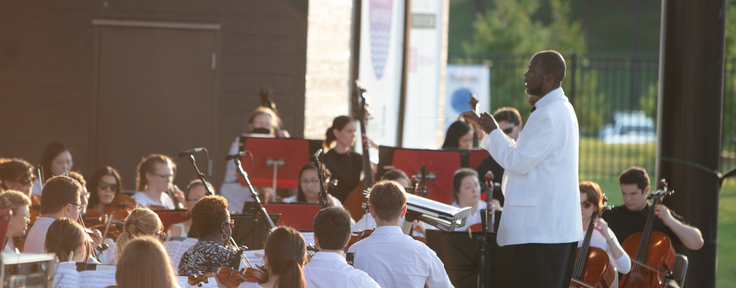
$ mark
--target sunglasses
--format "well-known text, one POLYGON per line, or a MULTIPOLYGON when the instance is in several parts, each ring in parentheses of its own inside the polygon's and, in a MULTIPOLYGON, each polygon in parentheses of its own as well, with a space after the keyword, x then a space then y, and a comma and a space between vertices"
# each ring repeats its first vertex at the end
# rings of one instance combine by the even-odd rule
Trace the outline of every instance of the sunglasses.
POLYGON ((36 177, 34 176, 30 176, 30 177, 19 179, 13 182, 17 182, 21 184, 22 185, 28 185, 36 180, 36 177))
POLYGON ((507 135, 512 133, 513 132, 513 128, 515 127, 510 127, 502 130, 504 134, 506 134, 507 135))
POLYGON ((103 181, 99 181, 98 184, 99 189, 104 190, 108 189, 108 188, 112 191, 117 191, 119 184, 111 184, 103 181))

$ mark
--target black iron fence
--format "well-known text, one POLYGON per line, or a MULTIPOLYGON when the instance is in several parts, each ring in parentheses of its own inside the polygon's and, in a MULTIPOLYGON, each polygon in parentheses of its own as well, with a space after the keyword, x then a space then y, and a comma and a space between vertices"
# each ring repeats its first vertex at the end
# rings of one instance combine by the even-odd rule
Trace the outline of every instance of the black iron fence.
MULTIPOLYGON (((658 67, 658 55, 635 56, 626 55, 587 54, 583 55, 568 55, 566 59, 568 67, 566 79, 563 83, 563 88, 575 108, 578 118, 581 136, 580 147, 580 175, 585 178, 614 176, 631 166, 640 166, 650 171, 654 171, 656 152, 656 127, 658 67)), ((490 111, 506 106, 518 108, 525 121, 529 114, 528 98, 524 93, 523 75, 527 69, 529 57, 493 54, 468 56, 450 54, 448 63, 459 64, 485 64, 491 66, 490 80, 491 102, 490 111)), ((725 64, 722 171, 736 166, 736 82, 736 59, 731 59, 725 64)))

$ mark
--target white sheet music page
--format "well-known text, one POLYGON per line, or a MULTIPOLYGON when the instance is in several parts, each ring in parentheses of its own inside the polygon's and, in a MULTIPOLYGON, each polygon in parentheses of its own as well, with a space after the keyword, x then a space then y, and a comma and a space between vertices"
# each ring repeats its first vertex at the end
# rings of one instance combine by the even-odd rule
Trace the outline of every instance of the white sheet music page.
POLYGON ((77 287, 84 288, 102 288, 117 285, 115 275, 117 270, 111 269, 105 269, 107 270, 89 271, 85 271, 79 272, 79 279, 80 285, 77 287))

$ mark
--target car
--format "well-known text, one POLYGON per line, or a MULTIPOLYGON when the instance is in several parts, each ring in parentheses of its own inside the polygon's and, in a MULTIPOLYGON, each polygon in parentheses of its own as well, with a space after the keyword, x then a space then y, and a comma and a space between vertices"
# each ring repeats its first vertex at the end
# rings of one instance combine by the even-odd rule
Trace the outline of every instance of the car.
POLYGON ((656 142, 656 129, 653 120, 642 111, 616 111, 613 115, 614 123, 607 124, 599 129, 599 138, 606 144, 644 144, 652 142, 656 142))

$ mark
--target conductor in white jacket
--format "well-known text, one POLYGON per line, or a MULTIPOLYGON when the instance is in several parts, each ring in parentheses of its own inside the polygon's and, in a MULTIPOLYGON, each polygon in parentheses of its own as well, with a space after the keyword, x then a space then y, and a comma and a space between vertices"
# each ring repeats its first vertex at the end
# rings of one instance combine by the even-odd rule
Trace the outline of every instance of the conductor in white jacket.
POLYGON ((576 114, 560 86, 565 77, 566 64, 563 57, 557 51, 540 51, 530 59, 528 70, 524 75, 526 91, 533 106, 525 128, 516 142, 497 128, 497 122, 486 112, 479 118, 473 111, 464 112, 461 116, 486 133, 480 145, 505 169, 502 186, 505 198, 503 217, 498 230, 497 241, 500 246, 514 245, 516 253, 516 287, 568 287, 575 259, 577 242, 584 237, 581 230, 580 196, 578 184, 579 135, 576 114))

